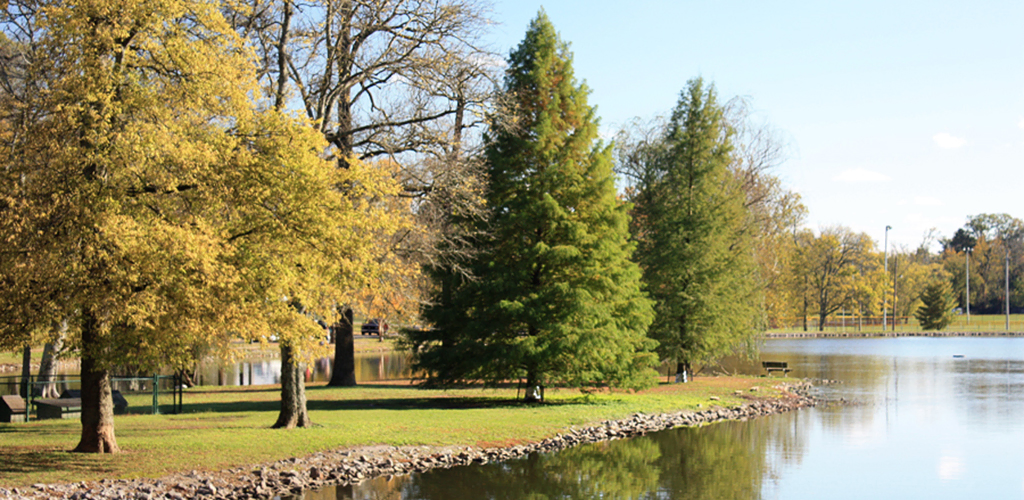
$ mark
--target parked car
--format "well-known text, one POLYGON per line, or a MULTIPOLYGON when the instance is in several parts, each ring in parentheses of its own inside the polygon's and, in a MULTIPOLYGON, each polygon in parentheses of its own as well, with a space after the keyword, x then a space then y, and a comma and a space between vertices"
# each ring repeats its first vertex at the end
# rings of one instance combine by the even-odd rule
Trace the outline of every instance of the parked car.
POLYGON ((385 336, 389 330, 389 326, 386 321, 379 319, 371 319, 363 323, 361 329, 361 335, 380 335, 382 332, 385 336))
POLYGON ((366 321, 362 324, 361 331, 361 335, 378 335, 380 331, 379 321, 376 319, 373 319, 366 321))

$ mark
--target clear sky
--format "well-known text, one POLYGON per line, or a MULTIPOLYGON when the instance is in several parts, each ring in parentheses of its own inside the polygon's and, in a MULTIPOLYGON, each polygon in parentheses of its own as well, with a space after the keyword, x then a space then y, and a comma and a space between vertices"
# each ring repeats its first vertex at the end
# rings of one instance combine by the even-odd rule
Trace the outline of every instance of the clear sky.
POLYGON ((714 1, 546 1, 503 0, 494 2, 492 48, 504 56, 521 41, 529 23, 543 6, 562 38, 571 44, 577 78, 587 81, 607 135, 633 117, 649 117, 670 112, 687 80, 700 75, 715 84, 723 101, 736 95, 749 98, 760 120, 769 122, 788 136, 793 154, 776 172, 791 189, 800 193, 809 210, 808 226, 815 228, 838 224, 868 233, 882 247, 885 226, 890 224, 889 243, 916 249, 928 228, 937 228, 939 236, 950 237, 969 215, 1004 212, 1024 219, 1024 1, 869 0, 811 1, 734 0, 714 1))

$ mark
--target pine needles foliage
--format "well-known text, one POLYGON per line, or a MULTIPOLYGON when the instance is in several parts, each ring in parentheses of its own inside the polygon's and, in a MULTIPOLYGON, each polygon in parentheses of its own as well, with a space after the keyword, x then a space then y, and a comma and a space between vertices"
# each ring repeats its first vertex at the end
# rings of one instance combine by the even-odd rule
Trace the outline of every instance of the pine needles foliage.
POLYGON ((645 336, 652 317, 652 303, 641 290, 641 269, 630 260, 634 250, 628 231, 628 206, 617 199, 610 147, 599 142, 595 109, 587 104, 588 88, 575 80, 569 46, 560 40, 547 15, 541 12, 530 26, 522 43, 511 53, 503 91, 506 112, 496 118, 485 139, 489 179, 487 235, 477 238, 477 255, 467 266, 475 277, 441 287, 436 303, 423 312, 434 328, 413 333, 409 336, 417 367, 428 372, 430 381, 444 386, 479 380, 491 385, 523 379, 529 388, 555 384, 574 387, 613 386, 640 388, 654 383, 655 343, 645 336))

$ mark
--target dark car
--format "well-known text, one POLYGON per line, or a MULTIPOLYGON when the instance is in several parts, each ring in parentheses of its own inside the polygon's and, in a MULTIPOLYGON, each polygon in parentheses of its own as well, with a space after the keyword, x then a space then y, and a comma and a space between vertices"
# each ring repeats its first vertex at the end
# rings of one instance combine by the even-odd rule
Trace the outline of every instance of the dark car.
POLYGON ((361 334, 364 335, 381 335, 379 334, 387 335, 390 327, 386 321, 379 319, 372 319, 363 323, 361 329, 361 334))
POLYGON ((370 319, 372 320, 367 321, 362 324, 361 331, 361 335, 378 335, 380 331, 379 321, 375 319, 370 319))

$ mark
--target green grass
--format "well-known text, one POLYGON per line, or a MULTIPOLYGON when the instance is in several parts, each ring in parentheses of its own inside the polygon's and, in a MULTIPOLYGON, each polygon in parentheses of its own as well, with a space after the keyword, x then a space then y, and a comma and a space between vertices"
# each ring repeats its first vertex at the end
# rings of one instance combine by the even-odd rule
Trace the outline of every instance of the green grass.
MULTIPOLYGON (((989 332, 993 333, 1008 332, 1024 332, 1024 314, 1010 314, 1010 320, 1009 329, 1006 328, 1006 316, 1001 314, 993 315, 980 315, 972 314, 968 324, 966 315, 955 316, 953 322, 941 331, 946 332, 989 332)), ((824 331, 830 333, 846 332, 851 333, 860 332, 881 332, 881 325, 865 326, 858 331, 857 319, 852 317, 847 320, 845 328, 841 326, 826 326, 824 331)), ((906 320, 906 324, 897 324, 895 332, 919 332, 923 331, 915 317, 911 317, 906 320)), ((802 325, 793 327, 770 329, 768 333, 796 333, 803 332, 802 325)), ((885 332, 892 332, 891 316, 885 332)), ((816 327, 810 325, 809 332, 817 331, 816 327)))
MULTIPOLYGON (((0 365, 8 364, 21 366, 22 360, 22 352, 20 349, 16 352, 6 351, 0 351, 0 365)), ((32 353, 32 362, 37 364, 40 362, 42 355, 42 348, 41 346, 37 348, 33 348, 32 353)))
MULTIPOLYGON (((274 386, 199 388, 186 391, 183 415, 132 414, 115 417, 117 440, 124 453, 110 457, 69 453, 78 440, 81 425, 76 421, 34 421, 27 424, 0 424, 0 486, 12 487, 38 483, 72 482, 114 478, 157 477, 175 472, 195 470, 217 470, 299 456, 326 450, 376 444, 403 445, 458 445, 493 446, 535 441, 549 437, 570 426, 626 417, 636 412, 657 413, 708 406, 710 395, 721 397, 716 405, 733 406, 744 401, 733 392, 759 386, 761 397, 778 395, 771 386, 779 381, 764 378, 708 377, 686 384, 662 385, 641 393, 617 392, 585 395, 572 390, 548 390, 545 404, 528 405, 517 402, 515 389, 424 390, 396 383, 346 388, 308 387, 309 410, 316 427, 291 430, 269 429, 277 416, 279 388, 274 386)), ((128 395, 130 407, 146 412, 152 397, 128 395)))

